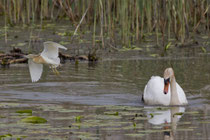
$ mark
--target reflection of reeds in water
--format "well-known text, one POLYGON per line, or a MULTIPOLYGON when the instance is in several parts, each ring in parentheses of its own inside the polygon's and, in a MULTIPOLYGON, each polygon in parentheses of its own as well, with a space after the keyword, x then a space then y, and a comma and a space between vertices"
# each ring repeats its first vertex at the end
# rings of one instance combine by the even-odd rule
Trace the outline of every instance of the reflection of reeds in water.
POLYGON ((18 23, 22 23, 26 24, 33 23, 40 20, 41 26, 43 20, 47 19, 56 20, 68 17, 73 24, 79 24, 80 21, 87 8, 88 11, 84 18, 83 23, 94 26, 94 36, 95 34, 97 24, 100 28, 100 34, 102 42, 102 46, 104 46, 104 37, 107 36, 113 38, 117 32, 124 45, 128 46, 137 40, 142 41, 148 33, 156 33, 157 44, 160 44, 159 41, 162 37, 162 42, 163 46, 172 36, 184 43, 185 40, 189 38, 189 31, 193 31, 194 33, 200 28, 204 29, 205 27, 209 32, 209 4, 208 0, 137 0, 88 0, 90 1, 84 0, 0 0, 0 12, 4 13, 7 23, 12 25, 18 23))

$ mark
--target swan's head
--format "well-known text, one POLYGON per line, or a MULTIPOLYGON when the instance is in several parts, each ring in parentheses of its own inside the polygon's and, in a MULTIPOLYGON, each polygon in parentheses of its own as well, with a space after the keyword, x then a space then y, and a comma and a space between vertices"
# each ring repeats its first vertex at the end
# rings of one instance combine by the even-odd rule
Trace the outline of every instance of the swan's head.
POLYGON ((168 92, 169 85, 171 81, 171 78, 174 77, 174 72, 172 68, 167 68, 164 72, 164 94, 167 94, 168 92))

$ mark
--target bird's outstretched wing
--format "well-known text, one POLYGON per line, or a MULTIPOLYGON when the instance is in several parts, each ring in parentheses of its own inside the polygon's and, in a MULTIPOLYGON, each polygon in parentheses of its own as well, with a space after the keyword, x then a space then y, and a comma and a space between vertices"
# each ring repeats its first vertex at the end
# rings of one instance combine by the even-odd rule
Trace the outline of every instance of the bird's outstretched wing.
POLYGON ((50 58, 57 58, 58 56, 58 50, 59 48, 67 50, 67 48, 57 43, 50 41, 46 41, 48 42, 44 42, 44 49, 42 53, 41 54, 42 56, 46 56, 50 58))
POLYGON ((43 68, 43 64, 40 64, 34 63, 32 59, 28 59, 28 62, 30 74, 32 82, 37 82, 40 78, 42 74, 43 68))
POLYGON ((49 63, 50 63, 54 65, 59 65, 60 63, 60 59, 58 57, 59 48, 62 49, 68 50, 67 49, 67 48, 57 43, 50 41, 46 41, 48 42, 44 42, 44 49, 41 54, 42 57, 46 59, 45 60, 49 63), (51 63, 52 62, 54 63, 51 63))

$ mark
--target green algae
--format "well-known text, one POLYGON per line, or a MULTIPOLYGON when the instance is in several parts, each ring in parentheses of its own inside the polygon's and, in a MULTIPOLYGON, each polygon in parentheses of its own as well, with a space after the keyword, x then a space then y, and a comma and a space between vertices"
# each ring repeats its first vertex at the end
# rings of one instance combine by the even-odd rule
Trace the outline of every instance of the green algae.
POLYGON ((118 116, 119 114, 119 112, 115 112, 111 111, 112 112, 104 112, 105 115, 111 115, 118 116))
POLYGON ((38 124, 39 123, 45 123, 48 121, 45 119, 40 117, 34 116, 30 116, 28 117, 27 117, 23 119, 21 119, 21 122, 28 123, 38 124))
POLYGON ((19 110, 15 112, 18 113, 22 115, 26 115, 31 116, 32 114, 32 110, 27 109, 25 110, 19 110))

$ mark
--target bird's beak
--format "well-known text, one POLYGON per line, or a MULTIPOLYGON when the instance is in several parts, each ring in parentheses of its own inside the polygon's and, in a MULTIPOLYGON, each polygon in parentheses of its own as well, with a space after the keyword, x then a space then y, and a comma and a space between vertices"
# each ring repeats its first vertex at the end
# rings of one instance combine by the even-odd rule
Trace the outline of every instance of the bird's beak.
POLYGON ((168 78, 169 79, 164 79, 164 92, 163 90, 164 94, 166 94, 168 93, 169 83, 170 85, 170 79, 168 78))

